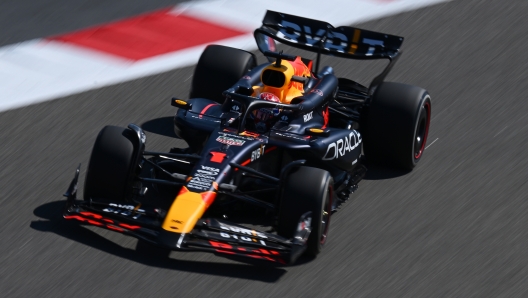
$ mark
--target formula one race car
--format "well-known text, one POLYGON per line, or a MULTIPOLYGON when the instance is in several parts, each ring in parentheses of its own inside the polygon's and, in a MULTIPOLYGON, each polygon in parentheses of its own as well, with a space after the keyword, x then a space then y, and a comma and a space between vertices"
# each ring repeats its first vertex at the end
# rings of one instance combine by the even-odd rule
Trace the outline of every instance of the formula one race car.
POLYGON ((411 170, 421 159, 425 147, 431 116, 431 100, 426 90, 415 86, 384 82, 385 77, 401 53, 400 47, 404 38, 350 27, 334 27, 327 23, 268 10, 261 26, 254 34, 260 50, 270 61, 257 66, 255 56, 247 51, 216 45, 207 46, 195 68, 190 100, 172 99, 171 104, 178 108, 174 120, 176 134, 190 145, 184 149, 173 148, 167 153, 145 151, 146 136, 140 127, 132 124, 125 128, 107 126, 98 134, 91 156, 84 186, 84 201, 75 200, 79 168, 66 194, 67 202, 63 217, 130 235, 170 250, 196 250, 262 259, 286 264, 295 262, 301 254, 317 255, 326 243, 331 214, 346 200, 366 173, 366 161, 411 170), (351 59, 389 59, 389 65, 367 87, 349 79, 337 77, 330 66, 318 68, 322 54, 351 59), (284 45, 316 53, 315 62, 304 57, 289 55, 277 50, 284 45), (148 190, 155 195, 167 194, 165 203, 146 200, 148 190))

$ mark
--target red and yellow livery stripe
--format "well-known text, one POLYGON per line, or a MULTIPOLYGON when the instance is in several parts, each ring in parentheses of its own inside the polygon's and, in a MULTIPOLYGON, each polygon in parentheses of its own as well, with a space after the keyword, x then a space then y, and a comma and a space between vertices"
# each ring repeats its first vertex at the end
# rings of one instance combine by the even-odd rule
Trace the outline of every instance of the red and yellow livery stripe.
POLYGON ((184 186, 183 186, 169 210, 165 219, 162 225, 163 229, 170 232, 183 233, 188 233, 192 231, 196 223, 214 200, 216 196, 216 192, 210 191, 198 193, 190 191, 184 186))

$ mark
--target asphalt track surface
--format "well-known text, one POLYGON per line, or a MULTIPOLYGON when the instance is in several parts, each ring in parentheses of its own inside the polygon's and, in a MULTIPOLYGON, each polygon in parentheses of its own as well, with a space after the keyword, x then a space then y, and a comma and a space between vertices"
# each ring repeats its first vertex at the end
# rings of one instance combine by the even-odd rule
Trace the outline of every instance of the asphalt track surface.
MULTIPOLYGON (((320 257, 289 267, 252 265, 204 253, 171 253, 170 258, 156 255, 157 250, 148 248, 136 249, 136 240, 112 232, 61 221, 62 196, 78 163, 83 163, 82 180, 97 131, 107 124, 126 126, 130 122, 141 124, 148 130, 148 149, 163 150, 184 144, 172 137, 170 118, 174 111, 169 105, 169 97, 188 95, 192 67, 179 69, 163 74, 1 113, 0 156, 0 296, 9 297, 137 297, 144 296, 176 297, 528 297, 528 203, 526 197, 528 190, 528 103, 526 96, 528 77, 526 47, 528 3, 524 0, 469 0, 450 2, 359 25, 364 28, 405 36, 404 53, 388 80, 413 84, 427 88, 433 97, 433 118, 426 151, 418 167, 411 174, 373 168, 357 191, 339 212, 333 216, 328 245, 320 257)), ((82 25, 84 7, 70 17, 75 25, 71 28, 26 27, 23 39, 68 31, 82 25)), ((141 7, 139 0, 129 5, 121 2, 123 14, 87 14, 93 24, 157 7, 141 7)), ((7 43, 17 38, 23 27, 17 23, 12 31, 2 23, 1 43, 7 43)), ((355 68, 337 69, 342 76, 373 73, 364 64, 355 68)), ((24 7, 18 2, 5 2, 24 7)))

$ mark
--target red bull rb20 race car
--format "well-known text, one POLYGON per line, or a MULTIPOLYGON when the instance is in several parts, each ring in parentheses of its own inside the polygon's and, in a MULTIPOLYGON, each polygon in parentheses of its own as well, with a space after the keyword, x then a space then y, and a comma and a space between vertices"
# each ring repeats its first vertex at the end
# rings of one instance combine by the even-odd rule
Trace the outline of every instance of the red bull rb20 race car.
POLYGON ((417 87, 383 80, 401 54, 402 37, 350 27, 336 27, 324 22, 271 11, 267 11, 261 27, 253 32, 260 50, 269 61, 258 66, 254 54, 242 50, 216 45, 207 46, 195 69, 189 100, 171 99, 171 104, 178 108, 174 117, 175 134, 187 142, 188 148, 174 148, 166 152, 146 151, 146 136, 141 127, 130 123, 127 128, 107 126, 97 135, 85 179, 83 199, 77 200, 77 186, 80 165, 66 193, 65 218, 127 234, 169 250, 193 250, 260 259, 286 264, 294 263, 302 254, 316 256, 326 243, 332 213, 347 200, 367 171, 366 161, 412 171, 422 157, 427 138, 431 116, 431 101, 427 90, 417 87), (367 87, 350 79, 338 77, 330 66, 320 67, 321 55, 360 60, 389 59, 389 64, 367 87), (278 51, 284 45, 311 52, 317 57, 313 60, 278 51), (149 201, 148 195, 165 199, 149 201))

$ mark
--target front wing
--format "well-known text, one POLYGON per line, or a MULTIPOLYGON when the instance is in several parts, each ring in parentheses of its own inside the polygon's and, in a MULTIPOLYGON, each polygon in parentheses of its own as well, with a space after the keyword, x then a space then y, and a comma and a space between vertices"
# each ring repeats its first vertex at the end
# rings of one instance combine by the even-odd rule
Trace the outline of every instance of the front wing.
POLYGON ((161 228, 162 219, 155 209, 144 208, 138 213, 138 208, 130 205, 124 205, 113 203, 92 203, 76 200, 77 181, 80 170, 80 166, 66 193, 67 200, 63 213, 64 218, 68 220, 74 220, 125 234, 171 250, 192 251, 202 251, 254 258, 285 264, 293 264, 305 250, 310 231, 311 213, 309 212, 300 217, 297 231, 291 240, 272 233, 259 231, 233 223, 213 218, 200 219, 191 232, 187 234, 180 234, 167 231, 161 228))

